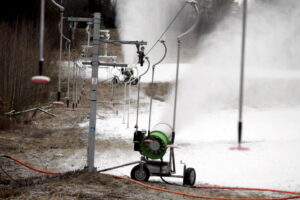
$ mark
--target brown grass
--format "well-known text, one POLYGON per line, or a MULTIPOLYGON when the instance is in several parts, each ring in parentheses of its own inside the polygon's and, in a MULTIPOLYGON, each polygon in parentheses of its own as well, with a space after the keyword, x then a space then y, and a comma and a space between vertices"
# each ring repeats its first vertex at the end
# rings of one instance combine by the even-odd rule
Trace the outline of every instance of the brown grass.
POLYGON ((161 101, 165 101, 171 89, 172 84, 170 82, 166 82, 162 83, 160 82, 155 83, 146 85, 145 84, 144 90, 145 94, 150 97, 152 96, 152 98, 161 101))

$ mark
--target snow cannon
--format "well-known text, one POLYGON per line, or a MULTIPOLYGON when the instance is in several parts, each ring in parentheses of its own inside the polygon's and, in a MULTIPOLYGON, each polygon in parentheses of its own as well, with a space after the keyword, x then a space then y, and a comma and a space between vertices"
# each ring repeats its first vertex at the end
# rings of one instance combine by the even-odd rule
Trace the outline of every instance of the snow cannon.
POLYGON ((145 156, 152 159, 162 159, 166 152, 168 147, 171 143, 168 137, 165 133, 161 131, 156 130, 154 131, 153 131, 147 136, 142 139, 141 144, 141 150, 140 152, 145 156))
MULTIPOLYGON (((152 111, 153 93, 150 95, 149 121, 148 126, 148 132, 144 130, 140 131, 138 129, 140 89, 140 81, 139 83, 137 105, 136 130, 134 133, 134 150, 139 151, 142 155, 138 165, 134 166, 131 171, 131 178, 140 181, 148 181, 150 176, 159 176, 163 182, 168 183, 164 178, 165 177, 183 178, 183 185, 188 186, 194 186, 196 179, 196 172, 194 168, 187 168, 185 163, 179 162, 184 165, 183 167, 183 175, 176 175, 174 144, 175 139, 176 125, 177 97, 178 82, 179 78, 180 55, 181 39, 186 35, 195 29, 199 21, 200 13, 197 4, 197 0, 186 0, 186 4, 191 4, 195 10, 197 17, 194 24, 187 31, 177 36, 177 55, 176 76, 175 89, 173 113, 173 126, 163 123, 158 124, 163 125, 170 131, 165 131, 159 127, 154 128, 150 131, 151 125, 152 111), (169 147, 169 158, 164 158, 169 147)), ((167 48, 164 41, 161 41, 165 49, 165 53, 160 61, 152 66, 152 78, 151 84, 155 83, 154 82, 155 67, 163 61, 167 52, 167 48)), ((148 70, 144 74, 139 77, 143 76, 148 70)), ((127 164, 122 166, 127 166, 127 164)))
POLYGON ((169 126, 165 126, 165 124, 158 124, 154 127, 153 131, 149 132, 146 137, 146 132, 145 130, 141 131, 136 131, 134 134, 134 150, 139 152, 144 156, 151 159, 162 159, 166 153, 168 148, 172 143, 172 130, 169 126))
POLYGON ((175 175, 176 171, 175 164, 175 156, 173 146, 174 136, 172 127, 169 125, 164 123, 160 123, 153 128, 153 130, 148 132, 148 134, 146 130, 138 131, 134 132, 134 150, 140 152, 142 156, 139 164, 134 167, 131 171, 131 178, 140 181, 148 181, 150 176, 158 176, 165 182, 166 182, 163 177, 168 177, 183 178, 183 185, 190 186, 194 186, 196 179, 196 173, 194 168, 187 168, 185 163, 180 163, 184 165, 183 170, 183 175, 175 175), (169 158, 163 159, 166 155, 169 148, 169 158))
POLYGON ((132 67, 127 67, 126 69, 122 68, 121 69, 121 73, 124 77, 124 82, 129 83, 129 82, 133 85, 137 85, 139 81, 139 78, 135 77, 135 75, 134 68, 132 67))

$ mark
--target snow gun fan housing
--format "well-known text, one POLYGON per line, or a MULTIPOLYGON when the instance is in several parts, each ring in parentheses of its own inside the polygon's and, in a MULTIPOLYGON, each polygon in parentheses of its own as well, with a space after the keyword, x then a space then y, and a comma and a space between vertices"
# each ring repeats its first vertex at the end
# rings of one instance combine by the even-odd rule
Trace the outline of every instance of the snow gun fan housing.
POLYGON ((168 137, 164 132, 156 130, 150 132, 150 134, 146 136, 146 131, 136 131, 134 134, 134 150, 139 152, 144 156, 151 159, 161 159, 166 153, 168 147, 171 143, 168 137))

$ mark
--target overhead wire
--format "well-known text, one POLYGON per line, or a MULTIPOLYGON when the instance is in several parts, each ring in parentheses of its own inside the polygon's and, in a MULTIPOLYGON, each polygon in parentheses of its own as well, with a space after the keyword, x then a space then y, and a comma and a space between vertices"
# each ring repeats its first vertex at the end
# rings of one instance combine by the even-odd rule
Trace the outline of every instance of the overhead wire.
POLYGON ((185 7, 187 3, 185 2, 183 5, 172 20, 166 28, 164 32, 162 33, 158 39, 153 45, 147 52, 145 55, 146 57, 149 54, 160 41, 163 37, 168 31, 176 20, 181 13, 185 7))

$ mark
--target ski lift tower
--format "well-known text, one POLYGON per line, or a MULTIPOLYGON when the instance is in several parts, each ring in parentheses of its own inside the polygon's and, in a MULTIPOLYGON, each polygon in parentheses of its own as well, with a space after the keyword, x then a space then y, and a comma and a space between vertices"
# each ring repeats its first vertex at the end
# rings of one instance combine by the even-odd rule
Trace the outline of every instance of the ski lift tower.
MULTIPOLYGON (((140 56, 140 55, 144 55, 140 47, 148 43, 144 41, 130 41, 108 40, 100 40, 100 27, 101 17, 100 13, 94 13, 93 18, 87 18, 69 17, 68 20, 70 22, 85 22, 88 24, 92 24, 93 28, 93 41, 92 46, 93 50, 92 57, 92 61, 82 63, 85 65, 92 65, 91 92, 90 116, 89 129, 88 139, 87 160, 87 166, 86 168, 89 172, 96 171, 96 169, 94 165, 95 147, 96 120, 97 108, 97 96, 98 74, 98 70, 99 66, 117 66, 126 67, 126 64, 108 63, 103 63, 99 62, 99 48, 100 42, 106 44, 113 44, 124 45, 122 44, 136 45, 139 54, 140 60, 141 62, 145 58, 140 56)), ((142 65, 142 62, 139 63, 142 65)))
POLYGON ((100 25, 101 17, 100 13, 94 13, 93 18, 87 18, 69 17, 68 20, 70 22, 81 22, 92 23, 93 27, 93 50, 92 63, 91 61, 92 67, 92 76, 91 80, 92 84, 91 89, 91 97, 90 102, 91 100, 90 109, 90 120, 88 138, 87 160, 87 170, 91 172, 96 170, 94 166, 94 162, 95 140, 96 125, 97 103, 97 92, 98 74, 99 60, 98 62, 99 53, 100 25))

